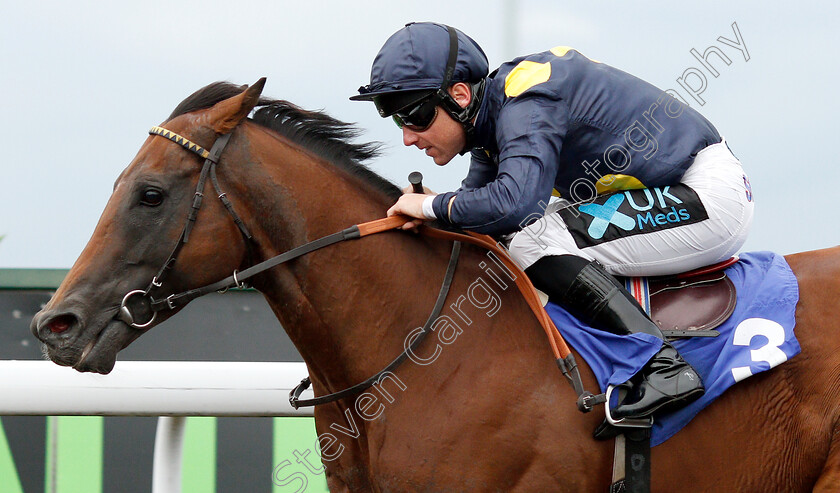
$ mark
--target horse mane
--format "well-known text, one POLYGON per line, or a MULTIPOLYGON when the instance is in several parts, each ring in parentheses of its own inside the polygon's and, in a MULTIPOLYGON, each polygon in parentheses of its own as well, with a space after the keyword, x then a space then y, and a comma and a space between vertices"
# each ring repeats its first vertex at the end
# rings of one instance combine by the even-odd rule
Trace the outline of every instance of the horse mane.
MULTIPOLYGON (((381 144, 376 142, 366 143, 357 143, 351 142, 362 133, 355 125, 338 120, 323 112, 305 110, 285 100, 278 100, 261 97, 250 120, 274 131, 313 152, 341 168, 395 200, 402 194, 399 187, 368 168, 364 163, 380 154, 381 144)), ((200 89, 182 101, 169 116, 169 120, 183 114, 208 108, 221 101, 237 95, 247 88, 227 82, 214 82, 200 89)))

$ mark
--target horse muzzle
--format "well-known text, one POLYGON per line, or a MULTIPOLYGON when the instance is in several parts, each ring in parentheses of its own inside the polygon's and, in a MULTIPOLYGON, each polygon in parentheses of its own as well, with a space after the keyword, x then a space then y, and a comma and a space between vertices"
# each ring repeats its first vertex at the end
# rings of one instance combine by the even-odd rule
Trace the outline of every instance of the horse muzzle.
POLYGON ((81 316, 70 311, 44 310, 35 315, 30 327, 32 333, 43 343, 44 353, 51 361, 62 366, 69 366, 81 372, 93 372, 107 374, 113 369, 119 351, 136 338, 140 332, 129 328, 123 321, 113 318, 113 312, 102 322, 87 324, 81 316), (93 328, 97 326, 102 328, 97 331, 93 328))

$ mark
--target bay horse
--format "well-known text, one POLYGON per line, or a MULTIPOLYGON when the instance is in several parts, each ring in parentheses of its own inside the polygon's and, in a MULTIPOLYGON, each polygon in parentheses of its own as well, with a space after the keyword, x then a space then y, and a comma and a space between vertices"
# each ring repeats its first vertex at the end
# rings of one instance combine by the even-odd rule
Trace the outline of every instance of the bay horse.
MULTIPOLYGON (((435 331, 417 350, 419 361, 404 363, 370 392, 316 407, 315 422, 331 492, 470 491, 608 491, 613 443, 593 441, 592 432, 605 416, 601 409, 582 415, 575 406, 576 394, 558 371, 543 332, 518 291, 492 284, 485 250, 465 245, 445 304, 453 324, 435 331), (481 300, 463 301, 479 278, 489 287, 481 300)), ((402 192, 361 164, 376 153, 371 145, 352 143, 356 129, 322 113, 305 111, 287 102, 260 98, 264 80, 248 88, 214 82, 183 101, 162 126, 201 147, 210 148, 220 135, 232 135, 214 177, 249 233, 241 231, 222 202, 209 195, 159 289, 164 295, 216 282, 230 273, 351 225, 380 218, 402 192)), ((682 431, 652 451, 652 491, 705 492, 840 491, 840 378, 840 324, 833 309, 840 290, 840 251, 836 248, 787 256, 800 285, 796 332, 803 351, 789 362, 738 384, 709 406, 682 431)), ((448 262, 452 242, 395 230, 329 246, 252 277, 308 366, 316 396, 338 391, 367 379, 403 351, 407 335, 428 318, 448 262)), ((169 140, 152 134, 120 176, 90 241, 49 303, 30 325, 51 360, 79 371, 109 373, 120 350, 178 309, 163 312, 143 329, 129 326, 119 313, 124 294, 145 288, 170 256, 194 201, 202 159, 169 140)), ((580 362, 585 387, 597 387, 589 367, 580 362)))

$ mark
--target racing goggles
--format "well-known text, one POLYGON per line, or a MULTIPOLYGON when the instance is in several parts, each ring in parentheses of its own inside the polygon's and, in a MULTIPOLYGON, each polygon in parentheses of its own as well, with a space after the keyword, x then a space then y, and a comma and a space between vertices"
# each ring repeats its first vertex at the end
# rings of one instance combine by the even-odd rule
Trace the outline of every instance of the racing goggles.
POLYGON ((397 126, 401 129, 404 127, 414 132, 421 132, 427 130, 435 120, 438 112, 438 105, 440 101, 436 93, 394 113, 392 117, 397 126))

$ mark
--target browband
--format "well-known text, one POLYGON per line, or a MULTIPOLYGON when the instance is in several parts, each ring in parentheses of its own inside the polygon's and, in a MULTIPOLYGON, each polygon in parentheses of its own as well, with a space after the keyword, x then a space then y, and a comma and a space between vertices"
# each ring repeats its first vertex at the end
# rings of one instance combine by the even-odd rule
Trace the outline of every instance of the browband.
POLYGON ((154 126, 149 130, 149 134, 161 136, 170 140, 178 144, 188 150, 197 154, 203 158, 207 159, 210 155, 210 152, 201 146, 178 134, 159 126, 154 126))

